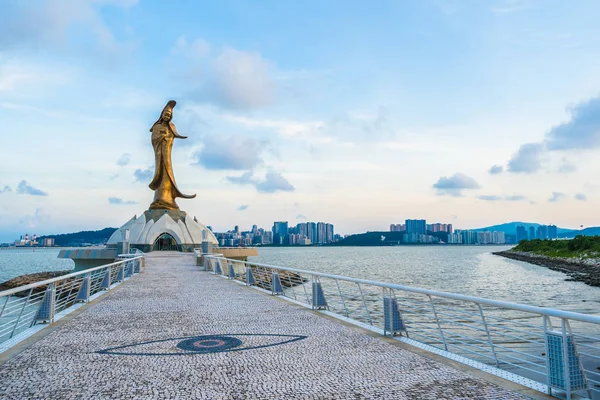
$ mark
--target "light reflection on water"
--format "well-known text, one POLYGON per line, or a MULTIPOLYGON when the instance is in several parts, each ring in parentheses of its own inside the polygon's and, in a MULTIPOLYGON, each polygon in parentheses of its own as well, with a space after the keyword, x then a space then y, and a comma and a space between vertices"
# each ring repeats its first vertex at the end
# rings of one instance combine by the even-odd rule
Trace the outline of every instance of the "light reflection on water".
POLYGON ((249 259, 255 262, 292 267, 358 278, 430 289, 525 304, 593 314, 600 314, 600 288, 592 287, 580 282, 565 281, 567 275, 544 267, 496 256, 490 253, 511 248, 502 246, 396 246, 392 247, 271 247, 259 248, 259 256, 249 259))
POLYGON ((20 249, 0 250, 0 283, 21 275, 42 272, 51 271, 70 270, 74 268, 74 262, 69 259, 57 259, 59 249, 25 248, 18 248, 20 249))

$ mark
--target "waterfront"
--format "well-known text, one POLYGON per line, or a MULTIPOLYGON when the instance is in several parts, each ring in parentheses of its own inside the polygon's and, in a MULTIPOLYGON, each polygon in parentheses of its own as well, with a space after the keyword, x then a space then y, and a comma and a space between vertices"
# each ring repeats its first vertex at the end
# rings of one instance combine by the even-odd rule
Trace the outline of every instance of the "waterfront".
POLYGON ((598 314, 600 310, 600 288, 594 288, 580 282, 565 281, 568 277, 563 273, 550 270, 544 267, 493 255, 493 251, 509 250, 510 246, 396 246, 392 247, 313 247, 259 248, 259 257, 253 257, 251 261, 317 271, 346 276, 456 293, 591 314, 598 314))
POLYGON ((21 275, 41 272, 52 271, 69 270, 74 268, 74 261, 67 259, 57 259, 59 249, 55 248, 50 249, 40 248, 17 248, 13 249, 0 251, 0 283, 21 275))
MULTIPOLYGON (((563 273, 527 263, 492 255, 493 251, 505 250, 510 247, 492 246, 396 246, 392 247, 303 247, 259 248, 259 257, 252 257, 251 261, 317 271, 359 278, 457 293, 579 312, 598 314, 600 307, 600 289, 578 282, 565 281, 568 277, 563 273)), ((65 259, 56 259, 59 249, 14 249, 0 252, 0 282, 25 274, 40 272, 73 269, 73 261, 65 259)))

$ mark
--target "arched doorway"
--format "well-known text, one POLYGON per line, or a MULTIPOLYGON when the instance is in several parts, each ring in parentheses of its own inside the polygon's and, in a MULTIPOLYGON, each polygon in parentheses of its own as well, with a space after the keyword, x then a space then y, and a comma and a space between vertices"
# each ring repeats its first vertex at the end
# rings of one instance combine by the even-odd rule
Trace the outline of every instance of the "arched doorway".
POLYGON ((152 247, 152 251, 179 251, 179 248, 175 239, 171 235, 167 233, 163 233, 156 239, 152 247))

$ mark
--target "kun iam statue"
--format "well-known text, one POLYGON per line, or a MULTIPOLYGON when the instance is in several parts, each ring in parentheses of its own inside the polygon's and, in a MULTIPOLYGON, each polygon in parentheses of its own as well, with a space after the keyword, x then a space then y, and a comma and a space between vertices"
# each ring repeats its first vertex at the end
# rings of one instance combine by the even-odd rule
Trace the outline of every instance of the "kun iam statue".
POLYGON ((152 132, 151 139, 152 144, 155 154, 155 173, 152 181, 148 186, 155 192, 154 199, 149 208, 150 209, 178 210, 179 208, 175 201, 177 197, 189 199, 197 197, 194 195, 185 195, 177 187, 174 176, 172 167, 171 154, 174 138, 186 139, 188 137, 179 135, 172 121, 173 108, 176 104, 175 100, 170 100, 164 108, 159 119, 152 126, 149 132, 152 132))

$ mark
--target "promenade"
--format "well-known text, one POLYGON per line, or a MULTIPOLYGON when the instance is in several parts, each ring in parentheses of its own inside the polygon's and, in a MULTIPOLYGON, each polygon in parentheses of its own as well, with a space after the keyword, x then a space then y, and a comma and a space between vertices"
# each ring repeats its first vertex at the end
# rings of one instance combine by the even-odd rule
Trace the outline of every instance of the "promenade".
POLYGON ((0 399, 380 399, 520 399, 525 397, 446 365, 411 352, 311 311, 199 270, 192 254, 170 253, 149 253, 143 272, 92 303, 82 312, 58 322, 56 328, 38 340, 30 340, 22 345, 23 350, 0 363, 0 399))

